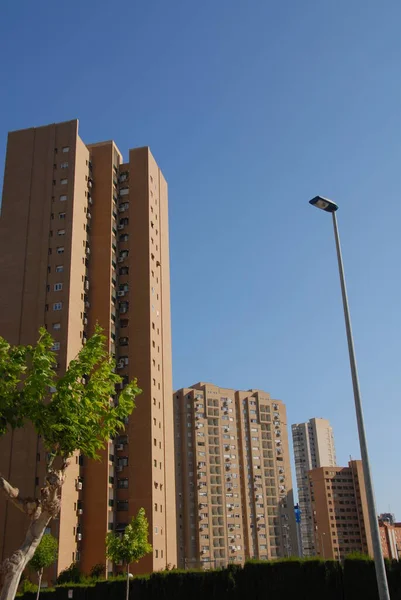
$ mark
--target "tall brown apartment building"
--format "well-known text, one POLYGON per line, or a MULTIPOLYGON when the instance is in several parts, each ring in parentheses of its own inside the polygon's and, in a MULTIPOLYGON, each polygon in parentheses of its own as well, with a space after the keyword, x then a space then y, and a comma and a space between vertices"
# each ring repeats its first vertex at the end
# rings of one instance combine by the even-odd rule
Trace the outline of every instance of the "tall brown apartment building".
POLYGON ((317 554, 327 559, 343 560, 349 553, 358 552, 373 555, 372 541, 369 522, 366 493, 361 460, 351 460, 347 467, 321 467, 309 471, 310 496, 313 514, 314 528, 314 543, 317 554))
MULTIPOLYGON (((77 560, 85 573, 96 563, 105 563, 105 536, 109 530, 121 531, 140 507, 144 507, 149 521, 153 553, 141 561, 138 568, 146 572, 163 568, 168 563, 176 563, 176 541, 170 310, 167 184, 148 147, 131 149, 127 163, 112 140, 87 146, 78 136, 78 120, 13 132, 8 137, 0 231, 0 334, 13 344, 34 343, 43 324, 54 337, 60 375, 77 354, 97 322, 105 329, 109 351, 116 356, 118 371, 126 382, 136 376, 143 392, 137 401, 137 407, 120 437, 109 444, 98 463, 79 456, 74 457, 64 486, 61 512, 51 529, 59 538, 57 573, 77 560)), ((26 427, 0 439, 0 471, 27 496, 37 493, 44 474, 44 451, 32 428, 26 427)), ((0 497, 0 557, 4 558, 22 542, 26 526, 24 516, 0 497)))
POLYGON ((201 566, 205 568, 224 565, 231 562, 241 563, 249 557, 266 559, 297 554, 297 546, 285 405, 280 401, 271 399, 268 393, 258 390, 236 391, 205 383, 199 383, 174 393, 174 408, 176 451, 176 484, 178 563, 180 567, 201 566))

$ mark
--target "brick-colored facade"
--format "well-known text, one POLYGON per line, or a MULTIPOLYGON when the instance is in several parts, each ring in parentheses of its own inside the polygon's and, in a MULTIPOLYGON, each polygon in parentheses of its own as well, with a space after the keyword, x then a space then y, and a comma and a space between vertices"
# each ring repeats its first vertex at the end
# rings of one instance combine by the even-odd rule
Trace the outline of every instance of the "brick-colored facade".
POLYGON ((393 518, 388 518, 388 516, 380 515, 379 520, 379 527, 382 549, 384 558, 395 560, 401 560, 401 522, 395 522, 393 518))
POLYGON ((286 414, 285 405, 280 401, 271 399, 268 393, 258 390, 236 391, 205 383, 200 383, 174 393, 176 454, 177 540, 178 546, 178 563, 180 567, 201 566, 205 568, 224 565, 231 562, 240 563, 251 557, 266 559, 298 554, 295 524, 286 414))
POLYGON ((350 553, 359 552, 373 556, 373 552, 369 521, 365 486, 361 460, 352 460, 347 467, 319 467, 308 472, 313 520, 316 553, 327 559, 343 560, 350 553))
MULTIPOLYGON (((176 543, 170 305, 170 295, 167 184, 148 147, 131 149, 126 163, 113 141, 87 145, 78 136, 77 120, 9 133, 8 139, 0 229, 0 334, 13 344, 35 343, 40 325, 45 325, 55 340, 60 374, 64 372, 70 360, 77 354, 98 321, 104 327, 110 352, 116 356, 118 371, 126 381, 136 376, 143 392, 123 434, 109 443, 99 463, 73 456, 64 487, 60 517, 52 525, 52 532, 59 537, 59 557, 52 576, 77 560, 85 573, 96 563, 105 563, 105 536, 109 530, 121 530, 140 507, 144 507, 150 524, 150 539, 155 551, 139 563, 138 570, 145 572, 164 568, 167 563, 176 564, 176 543)), ((0 438, 0 471, 26 495, 35 495, 44 473, 44 452, 32 428, 27 427, 0 438)), ((26 524, 25 516, 0 497, 0 560, 9 555, 23 540, 26 524)))

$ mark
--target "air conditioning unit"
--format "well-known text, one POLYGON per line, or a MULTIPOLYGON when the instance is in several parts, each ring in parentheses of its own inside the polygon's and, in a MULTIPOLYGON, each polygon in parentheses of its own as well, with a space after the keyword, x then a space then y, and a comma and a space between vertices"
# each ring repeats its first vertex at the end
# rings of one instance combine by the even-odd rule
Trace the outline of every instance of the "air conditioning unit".
POLYGON ((82 535, 81 533, 77 533, 76 539, 78 540, 76 541, 81 541, 82 539, 82 535))
POLYGON ((123 230, 125 226, 123 224, 119 224, 117 227, 118 230, 123 230))
POLYGON ((86 254, 90 255, 88 254, 90 254, 90 249, 88 246, 86 249, 86 254))
POLYGON ((125 296, 125 292, 124 290, 120 290, 117 292, 117 296, 120 297, 121 297, 125 296))
POLYGON ((78 491, 82 490, 83 486, 82 482, 80 481, 79 480, 76 484, 76 490, 78 491))
POLYGON ((117 444, 116 446, 116 450, 118 451, 122 451, 124 449, 124 445, 122 444, 117 444))
POLYGON ((118 262, 120 263, 124 262, 125 258, 124 256, 120 256, 119 258, 118 256, 118 262))
POLYGON ((82 515, 83 513, 83 509, 81 508, 80 507, 77 511, 77 513, 78 515, 82 515))

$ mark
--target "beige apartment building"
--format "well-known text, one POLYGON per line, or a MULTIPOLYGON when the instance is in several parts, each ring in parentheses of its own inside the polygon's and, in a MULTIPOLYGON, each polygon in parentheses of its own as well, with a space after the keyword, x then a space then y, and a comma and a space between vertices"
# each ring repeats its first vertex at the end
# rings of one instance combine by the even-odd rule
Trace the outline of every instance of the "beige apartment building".
POLYGON ((175 436, 178 566, 185 568, 200 566, 207 568, 225 565, 231 562, 242 563, 248 558, 269 559, 297 554, 297 544, 285 405, 280 401, 271 399, 269 394, 259 390, 237 391, 220 387, 207 383, 199 383, 174 393, 174 418, 175 436))
POLYGON ((360 460, 351 460, 347 467, 322 467, 311 470, 308 475, 313 516, 314 542, 317 554, 327 559, 343 560, 350 553, 359 552, 373 556, 373 552, 362 463, 360 460))
MULTIPOLYGON (((105 563, 105 536, 109 530, 122 531, 140 507, 144 507, 149 521, 153 553, 140 562, 138 569, 143 572, 161 569, 168 563, 176 564, 176 531, 170 309, 170 294, 167 184, 149 149, 145 147, 131 150, 126 162, 113 141, 87 145, 78 136, 78 120, 12 132, 8 138, 0 229, 0 334, 13 344, 34 344, 42 324, 54 337, 60 376, 79 351, 97 322, 104 328, 109 350, 116 358, 118 372, 126 383, 136 376, 143 393, 137 400, 137 407, 119 438, 109 443, 98 463, 79 456, 73 458, 64 487, 60 517, 51 526, 60 541, 56 573, 77 562, 85 573, 98 563, 105 563)), ((44 474, 44 451, 32 428, 27 427, 0 438, 0 471, 27 496, 37 494, 44 474)), ((25 516, 0 497, 0 560, 9 555, 23 540, 26 527, 25 516)))
POLYGON ((301 543, 300 554, 304 557, 314 556, 316 552, 314 540, 313 518, 310 499, 308 474, 309 470, 325 466, 336 466, 336 457, 333 432, 329 420, 321 418, 313 418, 306 422, 292 425, 292 432, 294 456, 299 504, 301 512, 301 520, 300 527, 301 543))

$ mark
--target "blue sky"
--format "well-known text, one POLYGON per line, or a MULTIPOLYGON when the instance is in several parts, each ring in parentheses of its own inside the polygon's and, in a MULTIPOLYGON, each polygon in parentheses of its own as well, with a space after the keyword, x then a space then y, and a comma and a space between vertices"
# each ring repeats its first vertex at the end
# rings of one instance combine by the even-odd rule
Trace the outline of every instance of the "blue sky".
POLYGON ((401 49, 399 0, 302 1, 174 0, 61 3, 5 0, 0 23, 0 54, 3 89, 0 100, 0 159, 3 163, 7 131, 79 117, 81 137, 88 143, 113 138, 126 156, 129 147, 149 144, 169 183, 171 252, 174 385, 179 388, 203 380, 234 388, 262 388, 286 402, 289 424, 316 416, 328 417, 333 424, 340 465, 359 454, 335 252, 330 217, 308 206, 308 198, 320 193, 340 203, 339 219, 368 434, 379 511, 393 510, 401 520, 401 481, 399 477, 401 285, 400 281, 401 49))

